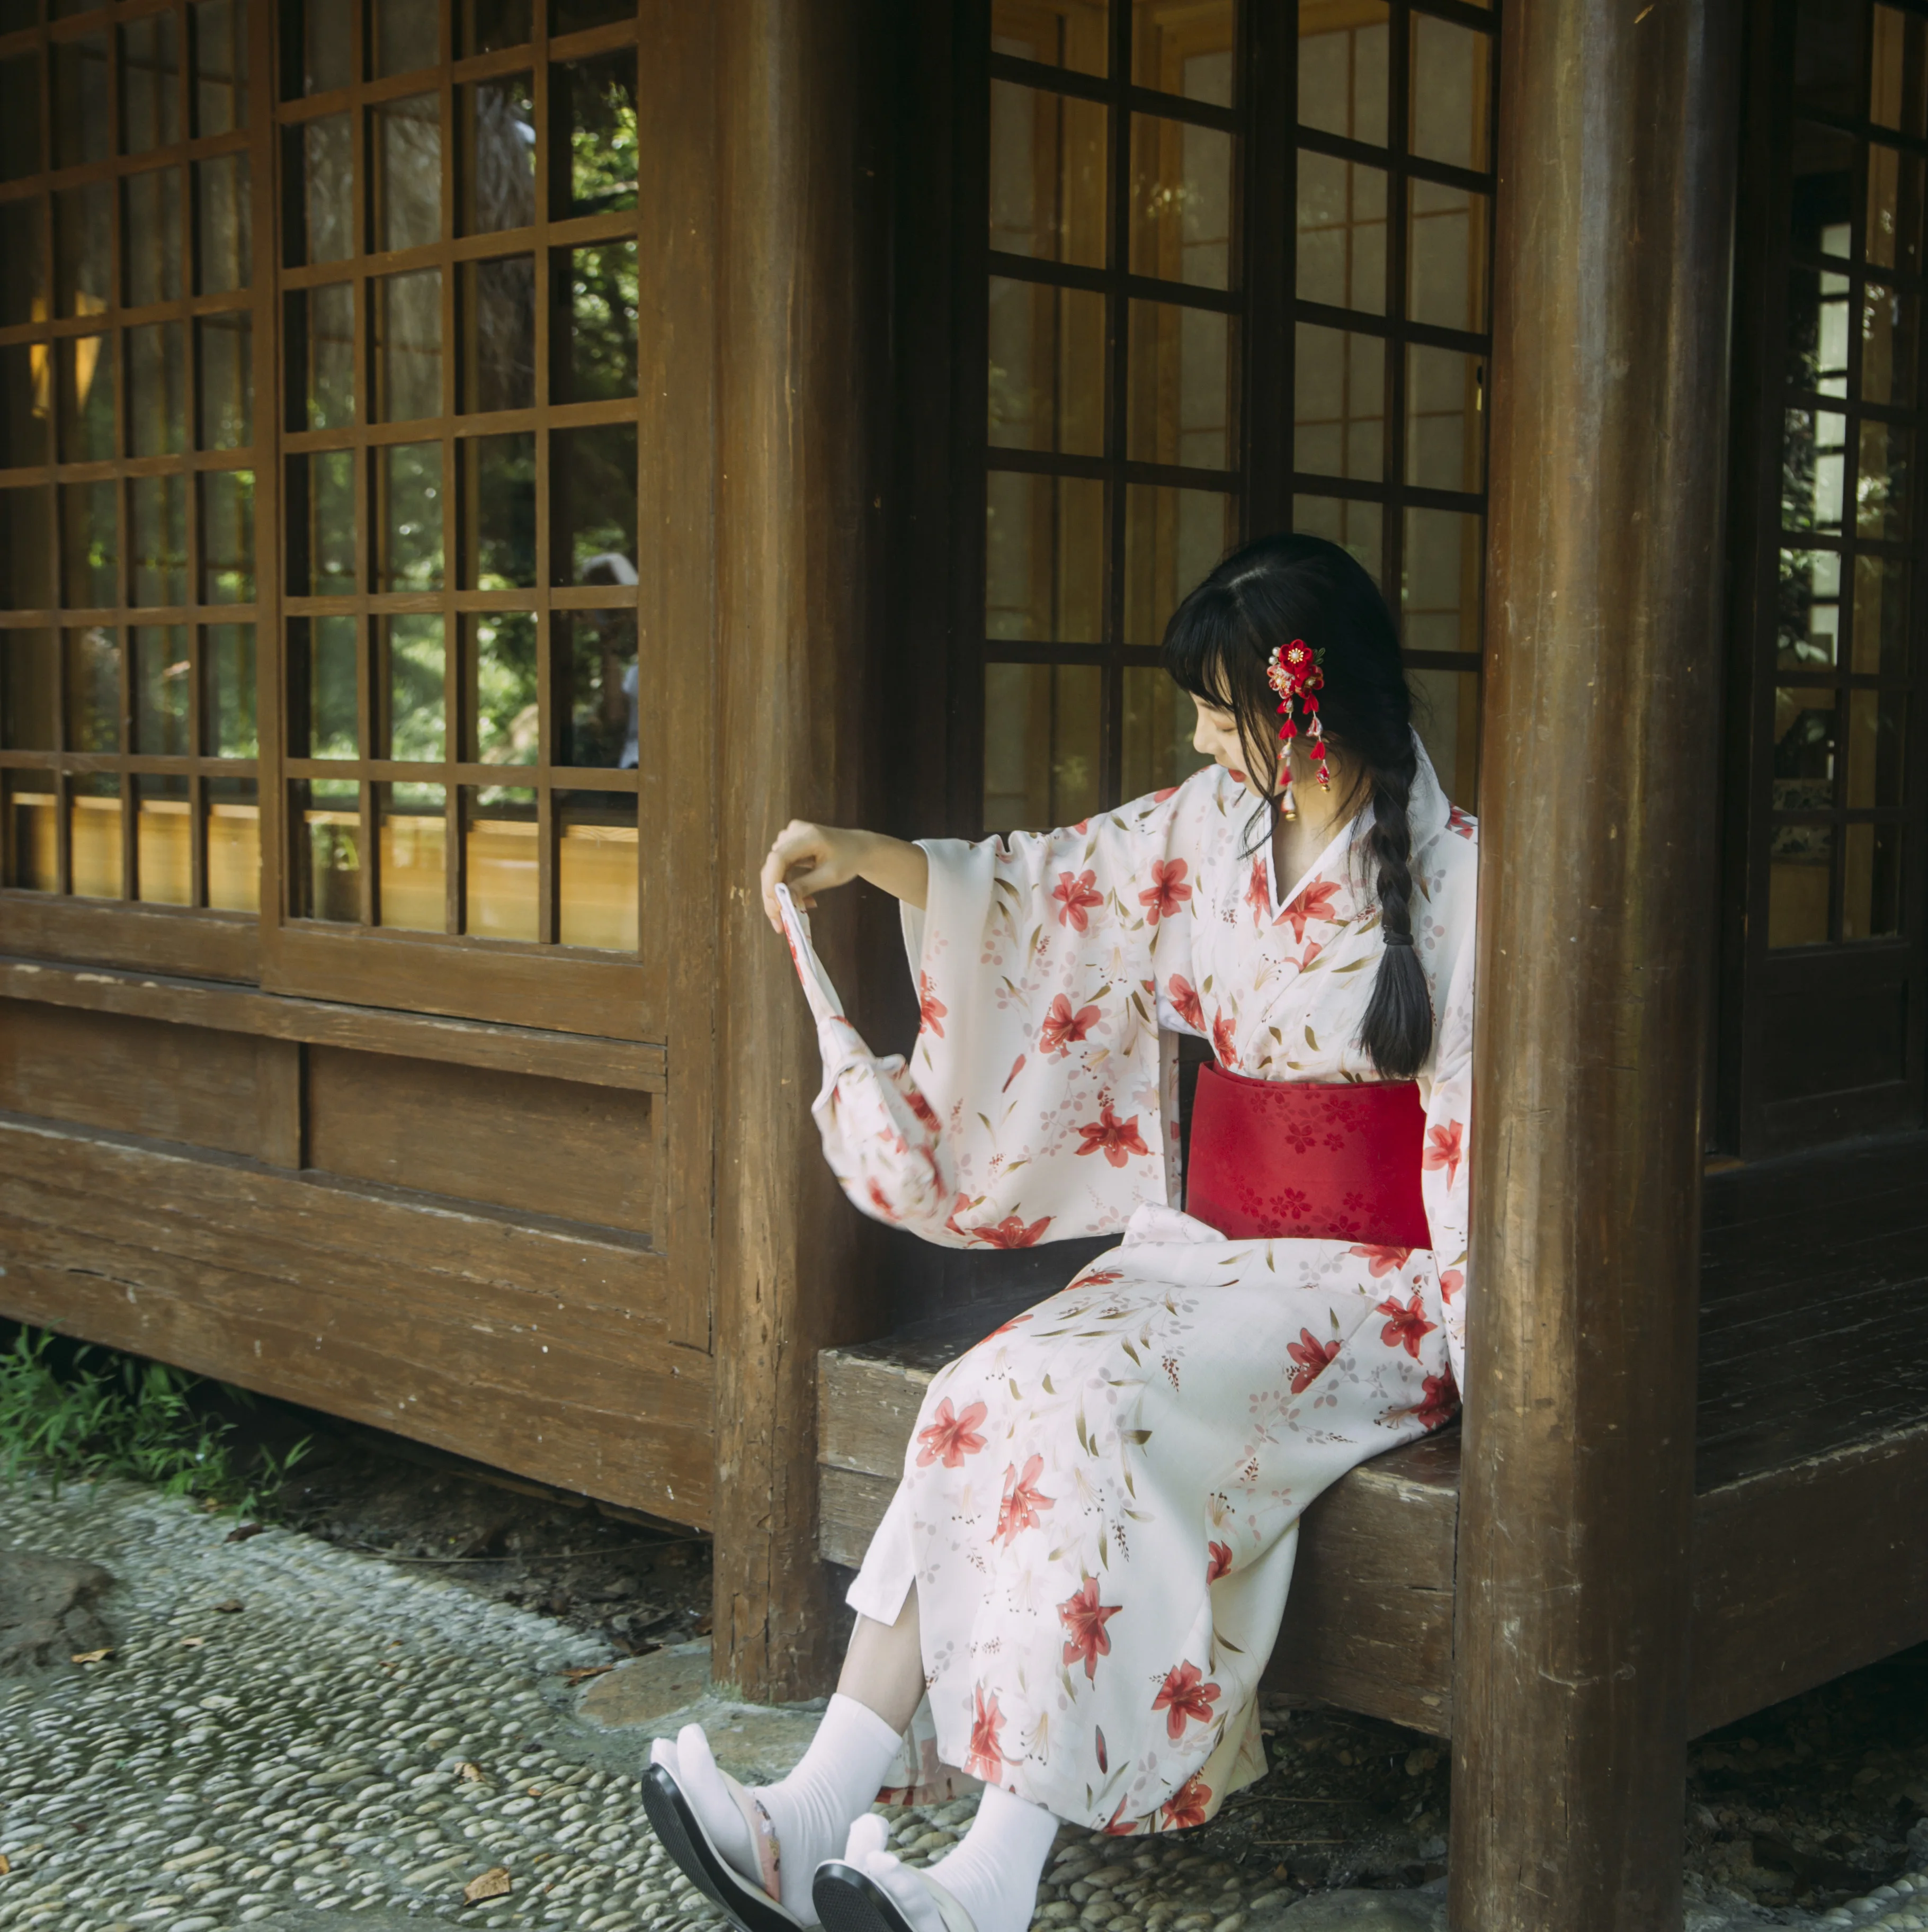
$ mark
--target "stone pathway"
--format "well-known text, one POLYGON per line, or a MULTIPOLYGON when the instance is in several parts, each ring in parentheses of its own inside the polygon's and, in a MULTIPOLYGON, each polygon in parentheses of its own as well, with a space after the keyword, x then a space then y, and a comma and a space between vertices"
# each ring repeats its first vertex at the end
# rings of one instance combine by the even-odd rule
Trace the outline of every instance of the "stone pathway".
MULTIPOLYGON (((617 1666, 602 1641, 464 1592, 433 1576, 276 1529, 230 1541, 234 1522, 123 1484, 0 1488, 0 1567, 10 1546, 103 1564, 120 1581, 98 1604, 113 1646, 108 1656, 0 1683, 0 1927, 58 1932, 221 1932, 256 1924, 285 1932, 443 1924, 668 1932, 718 1922, 663 1856, 647 1827, 635 1777, 652 1736, 703 1720, 727 1767, 749 1780, 779 1775, 809 1736, 815 1706, 771 1711, 722 1702, 709 1691, 706 1646, 687 1645, 617 1666)), ((1041 1891, 1036 1925, 1152 1932, 1444 1932, 1442 1892, 1336 1893, 1305 1899, 1184 1839, 1109 1840, 1066 1828, 1041 1891)), ((1928 1870, 1819 1920, 1799 1914, 1691 1915, 1694 1932, 1764 1923, 1928 1928, 1928 1870)), ((938 1856, 969 1822, 971 1804, 890 1814, 898 1847, 914 1863, 938 1856)))

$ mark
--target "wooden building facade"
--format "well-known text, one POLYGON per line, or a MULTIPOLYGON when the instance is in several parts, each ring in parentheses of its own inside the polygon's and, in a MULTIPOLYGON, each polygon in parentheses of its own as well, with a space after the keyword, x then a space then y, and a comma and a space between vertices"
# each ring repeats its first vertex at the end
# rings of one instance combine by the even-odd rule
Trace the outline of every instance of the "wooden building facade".
MULTIPOLYGON (((1335 537, 1374 572, 1401 622, 1434 763, 1484 828, 1475 1332, 1464 1443, 1334 1496, 1294 1614, 1309 1687, 1454 1736, 1454 1915, 1467 1929, 1677 1923, 1681 1760, 1686 1734, 1928 1634, 1928 1561, 1905 1531, 1928 1504, 1924 1004, 1928 1002, 1928 512, 1918 481, 1928 188, 1928 0, 0 0, 0 1312, 224 1377, 714 1534, 718 1673, 762 1696, 817 1691, 830 1670, 836 1569, 890 1460, 889 1335, 1049 1290, 1077 1256, 930 1254, 859 1220, 827 1180, 808 1118, 815 1042, 752 880, 788 817, 962 836, 1077 819, 1189 771, 1189 707, 1156 668, 1165 616, 1230 543, 1288 525, 1335 537), (855 1348, 881 1408, 819 1416, 818 1384, 855 1348), (1787 1527, 1866 1580, 1847 1606, 1788 1549, 1787 1527)), ((880 1046, 910 1030, 892 909, 855 894, 819 921, 829 963, 880 1046)))

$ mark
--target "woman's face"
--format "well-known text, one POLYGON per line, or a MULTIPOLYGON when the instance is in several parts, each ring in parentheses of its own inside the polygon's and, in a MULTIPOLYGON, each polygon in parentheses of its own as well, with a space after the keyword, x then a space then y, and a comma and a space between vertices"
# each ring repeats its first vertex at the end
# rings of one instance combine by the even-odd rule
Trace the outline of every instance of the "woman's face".
POLYGON ((1227 770, 1236 782, 1245 788, 1256 802, 1264 803, 1266 795, 1248 772, 1251 755, 1242 742, 1233 712, 1209 704, 1194 696, 1197 719, 1193 741, 1195 749, 1227 770))

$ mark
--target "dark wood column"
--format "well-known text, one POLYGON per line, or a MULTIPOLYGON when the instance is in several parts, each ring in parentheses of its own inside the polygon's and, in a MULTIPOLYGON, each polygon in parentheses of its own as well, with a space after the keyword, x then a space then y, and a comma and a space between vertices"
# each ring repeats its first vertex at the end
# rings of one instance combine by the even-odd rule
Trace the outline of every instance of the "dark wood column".
MULTIPOLYGON (((876 610, 880 448, 887 304, 877 242, 882 171, 868 144, 877 94, 862 0, 800 7, 776 0, 723 0, 710 13, 717 43, 717 202, 722 262, 717 296, 719 798, 714 847, 720 899, 716 1296, 715 1674, 754 1698, 790 1698, 826 1688, 840 1622, 815 1553, 815 1378, 817 1351, 858 1333, 867 1313, 864 1230, 829 1178, 808 1110, 821 1076, 813 1030, 785 947, 764 921, 754 880, 768 843, 793 815, 846 824, 872 820, 881 765, 869 640, 876 610)), ((818 915, 821 947, 845 996, 854 996, 856 904, 847 894, 818 915)))
POLYGON ((1493 617, 1485 730, 1471 1328, 1457 1598, 1451 1913, 1460 1932, 1644 1932, 1680 1923, 1703 1045, 1714 924, 1717 676, 1736 74, 1734 0, 1528 0, 1509 13, 1503 62, 1490 606, 1493 617))

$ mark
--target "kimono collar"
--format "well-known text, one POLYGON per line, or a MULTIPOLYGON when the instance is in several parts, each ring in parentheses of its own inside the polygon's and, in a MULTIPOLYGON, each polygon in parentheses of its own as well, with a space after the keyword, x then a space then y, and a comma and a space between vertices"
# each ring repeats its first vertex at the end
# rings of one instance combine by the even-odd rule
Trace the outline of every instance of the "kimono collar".
POLYGON ((1448 825, 1451 808, 1438 782, 1436 771, 1423 743, 1416 730, 1412 737, 1416 770, 1409 795, 1408 817, 1413 851, 1416 854, 1445 830, 1448 825))

